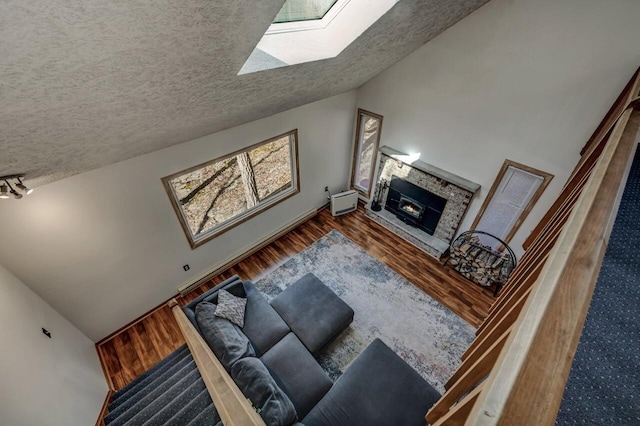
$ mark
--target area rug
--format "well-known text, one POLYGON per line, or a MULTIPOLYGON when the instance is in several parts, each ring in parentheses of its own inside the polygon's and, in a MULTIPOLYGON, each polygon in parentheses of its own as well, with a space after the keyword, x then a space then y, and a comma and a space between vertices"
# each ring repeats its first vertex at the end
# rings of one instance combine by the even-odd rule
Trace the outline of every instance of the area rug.
POLYGON ((459 365, 461 355, 474 339, 474 328, 388 267, 375 259, 364 250, 336 230, 333 230, 319 240, 255 283, 269 300, 310 271, 343 299, 355 312, 353 323, 333 342, 321 352, 318 358, 321 365, 332 379, 336 380, 356 357, 376 338, 380 338, 438 391, 444 393, 444 385, 459 365))

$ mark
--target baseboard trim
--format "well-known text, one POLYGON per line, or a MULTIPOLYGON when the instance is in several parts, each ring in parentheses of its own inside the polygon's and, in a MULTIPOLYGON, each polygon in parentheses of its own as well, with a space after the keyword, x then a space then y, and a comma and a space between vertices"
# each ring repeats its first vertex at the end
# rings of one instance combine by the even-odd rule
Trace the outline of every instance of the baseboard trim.
POLYGON ((224 271, 255 253, 290 231, 318 214, 319 209, 313 209, 289 222, 280 228, 254 243, 238 251, 207 271, 201 276, 189 282, 178 288, 178 291, 181 296, 184 296, 204 283, 210 280, 224 271))
POLYGON ((96 426, 103 426, 105 425, 104 421, 104 417, 108 414, 108 406, 111 398, 114 393, 114 391, 113 390, 109 390, 105 398, 105 400, 102 407, 97 420, 96 422, 96 426))

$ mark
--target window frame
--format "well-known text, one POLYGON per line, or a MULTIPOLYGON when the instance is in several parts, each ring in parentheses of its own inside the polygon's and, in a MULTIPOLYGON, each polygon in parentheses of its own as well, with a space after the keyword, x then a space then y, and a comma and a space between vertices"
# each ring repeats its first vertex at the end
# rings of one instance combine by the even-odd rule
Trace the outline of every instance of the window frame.
POLYGON ((192 249, 196 248, 218 236, 243 223, 300 192, 299 154, 298 141, 298 130, 294 129, 233 152, 161 178, 163 185, 182 228, 192 249), (208 230, 197 235, 193 235, 172 185, 171 180, 210 165, 236 156, 245 152, 249 152, 261 146, 285 137, 289 135, 291 170, 291 178, 292 188, 276 195, 271 199, 265 202, 261 202, 239 214, 230 218, 208 230))
POLYGON ((479 223, 484 213, 492 200, 494 195, 502 182, 509 167, 512 167, 540 177, 543 179, 532 198, 529 201, 515 222, 511 229, 503 239, 505 243, 509 243, 515 235, 546 188, 553 178, 554 175, 508 159, 506 159, 494 181, 492 186, 475 218, 473 223, 470 229, 474 230, 479 223))
POLYGON ((300 19, 291 21, 284 21, 276 22, 277 17, 285 6, 287 2, 286 0, 283 5, 280 11, 279 11, 271 25, 265 34, 287 31, 297 31, 310 29, 325 28, 346 5, 351 0, 334 0, 333 4, 325 12, 321 17, 315 18, 300 19))
POLYGON ((383 116, 360 108, 357 108, 357 117, 355 131, 353 150, 351 174, 350 179, 350 187, 366 199, 370 199, 377 162, 377 156, 379 148, 383 124, 383 116), (365 115, 379 120, 379 125, 377 137, 375 141, 373 157, 372 160, 371 175, 369 179, 369 186, 365 192, 362 188, 354 182, 359 162, 360 149, 361 141, 360 142, 361 127, 364 123, 363 117, 365 115))
POLYGON ((346 0, 339 0, 322 19, 318 20, 293 22, 289 23, 271 24, 240 69, 237 75, 242 75, 266 70, 289 66, 336 57, 356 40, 360 34, 364 32, 396 5, 398 0, 378 0, 374 2, 361 2, 346 0), (260 59, 261 51, 279 60, 266 63, 260 59))

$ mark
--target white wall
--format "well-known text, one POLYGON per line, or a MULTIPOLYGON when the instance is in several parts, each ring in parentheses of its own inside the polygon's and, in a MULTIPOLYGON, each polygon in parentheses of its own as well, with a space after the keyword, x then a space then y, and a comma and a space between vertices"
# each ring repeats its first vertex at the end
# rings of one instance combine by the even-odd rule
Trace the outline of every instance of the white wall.
POLYGON ((102 338, 175 294, 177 288, 237 252, 312 209, 325 204, 324 186, 328 185, 333 190, 344 189, 348 179, 355 107, 355 91, 340 95, 182 144, 62 180, 39 188, 31 195, 20 200, 4 200, 0 205, 0 221, 3 225, 0 243, 0 257, 4 265, 94 341, 102 338), (294 129, 299 129, 300 193, 192 251, 161 183, 162 177, 294 129), (190 271, 183 272, 183 264, 190 264, 190 271))
MULTIPOLYGON (((4 200, 0 205, 0 255, 1 263, 93 340, 98 340, 174 294, 177 287, 302 214, 324 203, 324 185, 335 191, 343 188, 348 178, 356 92, 353 91, 205 137, 43 186, 22 200, 4 200), (299 128, 301 193, 196 249, 191 251, 160 182, 162 177, 292 129, 299 128), (181 269, 186 262, 192 267, 188 273, 181 269)), ((550 204, 579 158, 577 153, 640 62, 640 2, 633 0, 493 0, 360 88, 357 93, 357 106, 385 115, 382 143, 406 152, 422 151, 422 160, 482 184, 482 189, 474 200, 460 230, 469 228, 505 157, 555 174, 555 178, 511 244, 516 249, 550 204)))
POLYGON ((95 423, 107 392, 107 387, 94 345, 91 341, 6 269, 0 264, 0 340, 2 346, 0 356, 0 424, 9 426, 56 425, 83 426, 95 423), (50 340, 40 330, 44 327, 53 334, 50 340))
POLYGON ((381 143, 407 153, 422 152, 422 160, 481 184, 483 188, 476 194, 459 231, 469 229, 503 162, 507 158, 556 175, 510 245, 520 254, 522 242, 554 200, 579 158, 579 151, 640 63, 640 3, 636 0, 493 0, 358 89, 357 106, 384 115, 381 143))

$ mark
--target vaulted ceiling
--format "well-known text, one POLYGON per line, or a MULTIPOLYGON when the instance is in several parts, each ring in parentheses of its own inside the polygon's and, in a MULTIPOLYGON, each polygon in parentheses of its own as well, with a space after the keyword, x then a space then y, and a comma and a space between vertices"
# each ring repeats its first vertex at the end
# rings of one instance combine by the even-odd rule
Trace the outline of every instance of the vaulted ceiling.
POLYGON ((0 175, 26 173, 29 184, 36 186, 212 133, 358 87, 489 0, 402 0, 339 55, 330 59, 243 75, 236 75, 283 4, 285 0, 152 0, 74 0, 7 0, 0 3, 0 167, 0 175))

